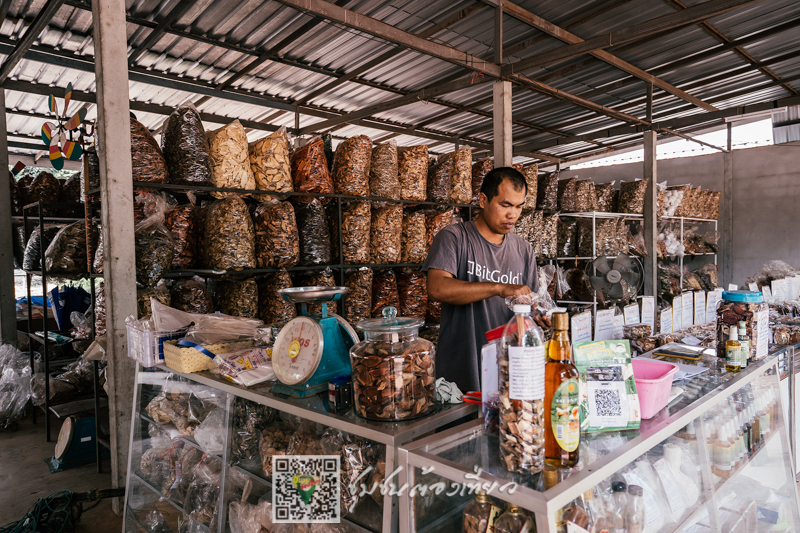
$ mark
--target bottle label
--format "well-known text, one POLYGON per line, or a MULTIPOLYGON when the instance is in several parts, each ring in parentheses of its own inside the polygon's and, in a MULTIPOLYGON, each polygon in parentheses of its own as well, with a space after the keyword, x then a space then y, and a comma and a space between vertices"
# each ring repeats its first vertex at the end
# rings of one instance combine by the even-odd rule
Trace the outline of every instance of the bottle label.
POLYGON ((727 445, 722 446, 716 446, 714 452, 714 465, 717 469, 726 471, 731 469, 731 447, 727 445))
POLYGON ((580 425, 578 385, 577 379, 572 378, 562 382, 555 391, 550 408, 552 430, 559 447, 568 452, 573 452, 578 448, 580 441, 580 425))
POLYGON ((523 347, 509 346, 508 350, 509 362, 509 399, 529 401, 543 399, 545 391, 544 381, 545 369, 545 346, 523 347))
POLYGON ((741 366, 741 362, 740 347, 737 346, 735 347, 726 346, 726 364, 732 366, 739 367, 741 366))
POLYGON ((494 533, 495 529, 494 525, 497 520, 502 514, 502 509, 492 504, 490 511, 487 521, 487 525, 486 529, 484 533, 494 533))
POLYGON ((749 340, 743 340, 745 341, 740 340, 740 367, 746 368, 749 359, 750 351, 750 344, 749 340))

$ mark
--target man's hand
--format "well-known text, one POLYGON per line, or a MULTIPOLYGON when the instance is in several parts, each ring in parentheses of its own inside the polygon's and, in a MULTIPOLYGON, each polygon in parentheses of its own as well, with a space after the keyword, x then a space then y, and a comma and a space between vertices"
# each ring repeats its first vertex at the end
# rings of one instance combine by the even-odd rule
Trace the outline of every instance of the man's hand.
POLYGON ((505 298, 509 297, 524 296, 534 292, 526 285, 498 284, 498 296, 505 298))

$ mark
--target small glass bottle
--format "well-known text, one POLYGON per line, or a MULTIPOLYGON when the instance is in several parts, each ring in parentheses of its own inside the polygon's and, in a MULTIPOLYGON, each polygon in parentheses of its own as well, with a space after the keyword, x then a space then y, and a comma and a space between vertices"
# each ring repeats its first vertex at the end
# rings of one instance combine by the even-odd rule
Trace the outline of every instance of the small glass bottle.
POLYGON ((589 504, 593 497, 593 493, 591 489, 585 492, 583 496, 578 498, 569 504, 564 510, 562 517, 563 523, 570 522, 586 530, 592 521, 589 504))
POLYGON ((746 321, 740 321, 738 325, 738 337, 740 345, 740 368, 742 369, 746 368, 749 360, 751 351, 750 344, 751 344, 750 339, 747 335, 746 321))
POLYGON ((611 515, 613 522, 613 528, 616 533, 627 533, 625 519, 628 505, 627 484, 622 481, 617 481, 612 483, 612 487, 614 502, 614 507, 611 515))
POLYGON ((494 505, 489 497, 484 492, 477 492, 473 500, 464 508, 463 527, 464 533, 487 533, 494 530, 494 524, 502 512, 500 508, 494 505))
POLYGON ((713 451, 713 472, 717 477, 726 478, 730 477, 731 463, 731 447, 727 428, 727 424, 722 424, 717 431, 717 436, 714 442, 713 451))
POLYGON ((520 508, 516 506, 509 505, 506 510, 497 520, 494 525, 494 533, 518 533, 531 529, 532 525, 532 521, 528 515, 520 508))
POLYGON ((738 339, 738 329, 735 327, 731 327, 729 337, 725 344, 726 370, 730 372, 736 372, 740 371, 740 353, 741 345, 738 339))
POLYGON ((628 488, 628 503, 625 515, 625 519, 626 533, 643 533, 646 524, 645 518, 645 512, 643 500, 643 487, 636 485, 630 485, 628 488))
POLYGON ((599 498, 595 499, 594 489, 586 491, 584 498, 590 518, 591 524, 589 529, 590 533, 608 533, 611 526, 610 525, 606 515, 606 512, 599 498))
POLYGON ((560 468, 575 466, 579 461, 580 423, 578 381, 578 372, 571 359, 572 351, 569 336, 569 315, 565 313, 553 313, 554 334, 547 348, 547 361, 545 367, 545 420, 544 424, 545 444, 545 460, 547 464, 560 468))

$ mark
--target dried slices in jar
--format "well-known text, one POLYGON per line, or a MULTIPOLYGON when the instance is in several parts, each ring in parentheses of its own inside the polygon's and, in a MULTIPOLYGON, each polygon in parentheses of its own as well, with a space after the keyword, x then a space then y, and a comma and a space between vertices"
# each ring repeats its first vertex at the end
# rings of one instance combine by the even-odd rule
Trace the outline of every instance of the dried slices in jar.
POLYGON ((248 150, 250 165, 254 175, 255 185, 258 190, 281 192, 293 192, 293 185, 291 171, 291 151, 285 127, 281 127, 279 130, 249 144, 248 150))
POLYGON ((319 200, 315 198, 309 202, 296 205, 296 215, 300 241, 300 265, 321 265, 330 263, 332 258, 330 233, 326 213, 324 208, 319 200))
POLYGON ((207 267, 216 270, 228 270, 251 269, 255 268, 255 234, 252 220, 247 206, 241 198, 232 197, 214 202, 208 209, 204 226, 204 262, 207 267))
POLYGON ((372 295, 373 271, 367 267, 363 267, 358 269, 349 270, 345 272, 345 285, 348 289, 348 293, 344 296, 344 307, 343 316, 350 324, 355 325, 362 320, 370 318, 372 306, 372 295))
POLYGON ((537 209, 553 211, 557 209, 558 205, 558 187, 559 177, 557 172, 543 175, 538 177, 537 194, 537 209))
POLYGON ((493 161, 491 158, 486 158, 475 162, 472 166, 472 203, 477 205, 478 199, 485 176, 494 168, 493 161))
POLYGON ((448 209, 442 212, 434 211, 426 214, 426 248, 429 249, 435 237, 441 229, 453 223, 454 219, 454 209, 448 209))
POLYGON ((280 202, 275 200, 259 204, 253 215, 253 221, 255 233, 255 251, 258 268, 277 268, 294 266, 299 262, 300 254, 299 236, 294 208, 290 202, 280 202))
MULTIPOLYGON (((325 154, 323 140, 319 137, 315 137, 304 146, 294 152, 291 160, 292 174, 295 192, 301 192, 333 194, 334 188, 325 154)), ((295 197, 297 201, 306 202, 311 201, 313 197, 295 197)), ((330 198, 320 198, 321 203, 327 203, 330 198)))
POLYGON ((646 191, 648 184, 648 178, 643 180, 637 180, 630 182, 620 182, 619 204, 618 207, 620 213, 626 213, 639 214, 643 213, 644 201, 646 191))
POLYGON ((412 317, 424 320, 426 315, 428 298, 427 295, 426 276, 420 270, 414 269, 403 269, 397 275, 397 286, 399 301, 398 315, 405 317, 412 317))
POLYGON ((558 181, 558 209, 563 212, 576 212, 577 194, 577 178, 566 178, 558 181))
POLYGON ((288 272, 284 269, 283 269, 258 281, 258 293, 259 297, 258 316, 265 324, 274 324, 282 326, 287 322, 297 316, 295 304, 286 301, 282 299, 278 292, 280 289, 289 288, 293 286, 291 278, 288 272))
POLYGON ((195 207, 190 204, 176 207, 166 212, 165 217, 165 225, 170 232, 175 242, 175 252, 171 266, 172 269, 189 269, 194 268, 198 265, 197 248, 197 222, 195 216, 195 207))
POLYGON ((155 298, 159 302, 167 306, 171 306, 171 296, 169 290, 163 285, 156 286, 158 287, 137 289, 137 306, 138 318, 141 319, 150 318, 152 314, 151 298, 155 298))
POLYGON ((162 139, 162 148, 169 172, 169 179, 170 183, 187 185, 212 186, 208 140, 198 110, 191 104, 184 104, 175 109, 166 122, 162 139))
POLYGON ((426 217, 424 212, 420 211, 405 213, 403 217, 401 243, 401 263, 423 263, 427 255, 426 239, 426 217))
POLYGON ((198 314, 210 314, 214 312, 214 307, 212 298, 205 284, 193 279, 177 281, 170 291, 171 307, 186 312, 198 314))
MULTIPOLYGON (((244 128, 237 119, 229 124, 217 130, 207 133, 209 141, 209 157, 212 183, 214 187, 221 188, 252 190, 256 188, 255 179, 250 164, 248 142, 244 128)), ((223 198, 236 193, 227 193, 215 192, 211 194, 218 198, 223 198)))
POLYGON ((86 224, 85 220, 79 220, 59 230, 45 251, 45 264, 48 274, 83 274, 87 272, 86 236, 86 224))
POLYGON ((395 140, 391 140, 373 147, 371 155, 370 174, 369 182, 370 194, 373 197, 397 200, 401 199, 398 169, 398 152, 397 145, 395 140))
POLYGON ((365 264, 370 262, 370 242, 371 210, 369 201, 357 201, 343 206, 342 215, 342 255, 344 264, 365 264))
POLYGON ((334 156, 332 176, 335 193, 365 197, 369 196, 369 181, 372 152, 372 141, 366 135, 359 135, 345 140, 338 145, 334 156))
POLYGON ((373 270, 372 297, 372 317, 379 318, 383 316, 383 309, 389 306, 399 308, 399 300, 396 275, 393 270, 389 269, 373 270))
POLYGON ((427 145, 416 145, 418 146, 404 147, 398 147, 398 170, 401 193, 401 198, 405 200, 413 200, 424 201, 426 197, 428 168, 428 150, 427 145))
POLYGON ((130 132, 131 136, 132 175, 134 181, 154 183, 167 183, 169 176, 166 161, 160 147, 148 128, 136 119, 131 118, 130 132))
POLYGON ((216 283, 214 289, 215 310, 230 316, 236 316, 250 318, 256 318, 258 315, 258 291, 255 279, 247 279, 245 280, 221 280, 216 283))
POLYGON ((401 255, 401 239, 402 233, 403 211, 401 204, 388 204, 384 207, 373 208, 370 228, 371 234, 370 257, 375 264, 390 264, 399 263, 401 255))

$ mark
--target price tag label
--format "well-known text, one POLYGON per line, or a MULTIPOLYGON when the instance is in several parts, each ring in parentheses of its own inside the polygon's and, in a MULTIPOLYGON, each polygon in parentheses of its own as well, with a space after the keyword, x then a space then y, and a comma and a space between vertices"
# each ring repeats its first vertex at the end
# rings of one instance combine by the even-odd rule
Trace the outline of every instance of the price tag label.
POLYGON ((641 323, 639 308, 639 304, 631 304, 624 307, 624 317, 625 325, 637 324, 641 323))
POLYGON ((696 291, 694 294, 694 321, 696 325, 701 325, 706 323, 706 293, 703 291, 696 291))
POLYGON ((716 310, 721 294, 721 290, 717 290, 708 293, 707 297, 706 306, 706 323, 715 322, 716 320, 716 310))
POLYGON ((660 316, 660 326, 659 333, 673 333, 673 311, 670 307, 670 309, 662 309, 660 316))
POLYGON ((775 299, 779 301, 784 301, 788 299, 787 280, 785 279, 778 280, 772 280, 772 293, 775 299))
POLYGON ((770 287, 766 285, 762 287, 762 293, 764 298, 772 298, 772 292, 770 288, 770 287))
POLYGON ((615 312, 614 309, 608 309, 606 310, 598 310, 596 314, 595 329, 594 340, 596 341, 613 340, 614 324, 614 316, 615 312))
POLYGON ((769 335, 771 331, 769 324, 769 311, 767 310, 756 312, 756 326, 758 330, 757 337, 757 344, 755 358, 759 360, 767 356, 768 352, 769 335))
POLYGON ((592 319, 591 312, 587 311, 573 316, 571 319, 572 339, 573 344, 580 342, 588 342, 592 341, 592 319))
POLYGON ((623 339, 624 335, 624 331, 625 321, 624 315, 614 315, 614 328, 612 336, 612 340, 619 340, 623 339))
POLYGON ((758 285, 754 282, 749 282, 748 284, 749 290, 755 292, 759 292, 758 287, 758 285))
POLYGON ((738 285, 734 284, 729 284, 728 289, 730 291, 738 290, 738 285))
POLYGON ((651 326, 651 330, 655 335, 655 298, 651 296, 647 296, 642 298, 641 303, 642 306, 641 311, 641 319, 642 323, 647 324, 651 326))
POLYGON ((795 275, 791 278, 791 282, 792 292, 791 299, 796 299, 800 298, 800 276, 795 275))
POLYGON ((694 325, 694 298, 692 292, 688 292, 682 294, 682 310, 681 315, 682 319, 681 324, 681 329, 686 329, 694 325))
POLYGON ((682 297, 675 297, 673 300, 673 304, 672 308, 673 312, 672 327, 672 331, 675 332, 680 331, 682 322, 682 297))

